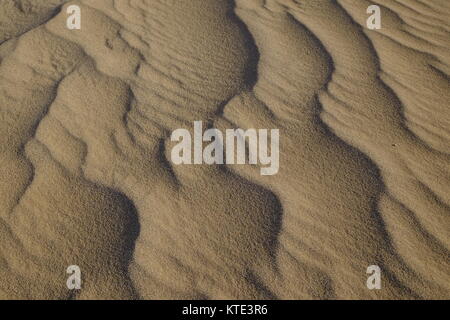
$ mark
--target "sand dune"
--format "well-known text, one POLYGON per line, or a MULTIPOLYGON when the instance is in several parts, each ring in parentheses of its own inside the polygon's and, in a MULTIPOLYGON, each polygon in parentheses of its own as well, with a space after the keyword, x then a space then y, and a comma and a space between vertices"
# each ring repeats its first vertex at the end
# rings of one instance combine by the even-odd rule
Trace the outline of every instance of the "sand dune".
POLYGON ((0 299, 450 299, 450 3, 446 0, 92 0, 2 0, 0 8, 0 299), (259 165, 174 165, 171 161, 171 132, 182 127, 192 131, 194 121, 203 121, 209 128, 280 129, 280 163, 277 175, 261 176, 259 165), (382 8, 382 29, 370 31, 366 26, 368 5, 377 4, 382 8), (82 290, 69 290, 66 285, 68 265, 78 265, 82 271, 82 290), (68 5, 79 5, 82 16, 82 30, 69 30, 66 26, 68 5), (366 268, 376 264, 382 269, 382 289, 368 290, 366 268))

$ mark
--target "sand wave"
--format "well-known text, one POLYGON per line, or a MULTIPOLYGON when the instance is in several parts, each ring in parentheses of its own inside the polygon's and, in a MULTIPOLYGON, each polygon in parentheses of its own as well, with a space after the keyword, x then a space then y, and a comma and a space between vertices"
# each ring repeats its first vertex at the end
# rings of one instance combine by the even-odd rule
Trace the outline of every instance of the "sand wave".
POLYGON ((449 98, 449 5, 445 0, 421 1, 302 0, 170 1, 131 0, 35 1, 6 0, 0 6, 0 163, 0 233, 0 298, 95 299, 176 299, 220 299, 449 298, 450 127, 449 98), (177 128, 192 129, 192 123, 199 120, 217 128, 280 128, 280 173, 261 177, 258 166, 173 166, 170 160, 170 133, 177 128), (66 268, 74 263, 83 269, 83 290, 75 294, 66 288, 66 268), (374 32, 365 28, 366 8, 373 2, 383 9, 383 28, 374 32), (383 290, 366 289, 366 267, 378 264, 383 271, 383 290), (66 29, 67 5, 78 4, 82 11, 82 30, 66 29))

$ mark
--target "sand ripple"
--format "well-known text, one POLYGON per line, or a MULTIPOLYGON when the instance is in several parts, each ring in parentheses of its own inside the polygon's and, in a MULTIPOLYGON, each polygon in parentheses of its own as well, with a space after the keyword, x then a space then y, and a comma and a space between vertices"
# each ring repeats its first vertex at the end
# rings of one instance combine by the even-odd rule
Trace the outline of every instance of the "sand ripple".
POLYGON ((450 6, 447 0, 333 0, 187 0, 78 0, 2 0, 0 12, 0 298, 99 299, 227 299, 446 298, 450 298, 450 115, 448 103, 450 99, 450 6), (258 166, 172 166, 170 133, 177 128, 191 128, 195 120, 219 128, 280 128, 280 173, 261 177, 258 166), (382 6, 383 28, 372 32, 365 27, 366 9, 372 2, 382 6), (74 263, 83 271, 83 290, 74 293, 66 288, 66 267, 74 263), (66 6, 77 3, 82 9, 82 31, 66 29, 66 6), (379 264, 383 272, 383 290, 366 289, 366 267, 379 264))

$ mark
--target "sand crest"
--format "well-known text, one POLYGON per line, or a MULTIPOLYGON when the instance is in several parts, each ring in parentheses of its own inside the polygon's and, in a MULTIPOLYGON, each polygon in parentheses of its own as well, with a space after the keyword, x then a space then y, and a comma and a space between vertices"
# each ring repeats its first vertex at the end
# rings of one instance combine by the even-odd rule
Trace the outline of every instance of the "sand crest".
POLYGON ((446 0, 164 0, 40 0, 1 0, 0 13, 0 299, 450 299, 450 2, 446 0), (261 175, 261 164, 175 165, 171 159, 171 133, 178 129, 193 130, 194 121, 201 121, 207 129, 279 129, 279 168, 274 175, 261 175), (383 28, 370 31, 366 25, 368 5, 381 6, 383 28), (66 285, 69 265, 78 265, 82 272, 82 290, 70 290, 66 285), (367 266, 378 265, 382 273, 382 288, 374 291, 367 288, 367 266), (69 30, 67 8, 73 4, 81 9, 81 30, 69 30))

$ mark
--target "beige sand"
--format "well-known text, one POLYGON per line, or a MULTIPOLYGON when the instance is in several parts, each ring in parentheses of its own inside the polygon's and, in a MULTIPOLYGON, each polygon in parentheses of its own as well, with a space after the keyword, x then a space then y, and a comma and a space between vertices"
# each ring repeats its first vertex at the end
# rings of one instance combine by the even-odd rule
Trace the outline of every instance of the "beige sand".
POLYGON ((91 299, 273 299, 450 299, 450 1, 444 0, 86 0, 0 0, 0 299, 91 299), (175 166, 170 162, 171 132, 178 128, 190 128, 196 119, 218 128, 280 128, 280 171, 275 176, 261 176, 257 165, 175 166), (66 267, 75 264, 82 268, 82 290, 70 291, 66 286, 66 267), (382 7, 382 30, 366 29, 367 7, 375 3, 382 7), (82 30, 67 30, 67 5, 78 4, 82 11, 82 30), (382 271, 382 290, 369 290, 366 286, 368 265, 379 265, 382 271))

